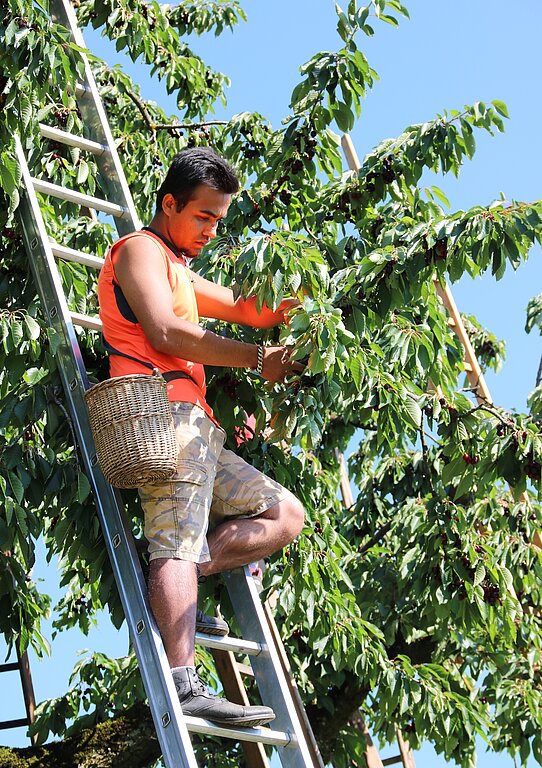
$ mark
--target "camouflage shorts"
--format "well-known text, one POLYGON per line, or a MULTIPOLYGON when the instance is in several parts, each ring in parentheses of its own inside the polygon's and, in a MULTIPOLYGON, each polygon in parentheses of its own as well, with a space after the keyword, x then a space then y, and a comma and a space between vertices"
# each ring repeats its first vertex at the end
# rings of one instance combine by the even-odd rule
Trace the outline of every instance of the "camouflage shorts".
POLYGON ((167 482, 141 487, 139 492, 145 516, 145 531, 151 560, 157 558, 177 558, 198 563, 211 560, 206 538, 207 530, 231 518, 252 517, 257 516, 288 495, 288 491, 232 452, 223 448, 225 433, 197 406, 184 402, 173 402, 172 407, 179 451, 177 472, 167 482))

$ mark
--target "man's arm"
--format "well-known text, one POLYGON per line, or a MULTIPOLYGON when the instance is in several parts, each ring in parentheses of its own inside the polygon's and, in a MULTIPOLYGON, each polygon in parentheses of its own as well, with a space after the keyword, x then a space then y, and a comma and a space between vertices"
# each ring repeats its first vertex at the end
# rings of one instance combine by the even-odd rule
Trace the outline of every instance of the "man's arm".
MULTIPOLYGON (((132 238, 120 245, 115 262, 115 272, 122 291, 151 345, 158 351, 198 363, 221 366, 255 368, 257 363, 257 346, 219 336, 175 315, 173 308, 172 294, 159 247, 143 238, 132 238)), ((263 376, 270 381, 281 381, 287 373, 298 369, 298 364, 289 360, 289 353, 285 347, 267 347, 265 351, 263 376)))
POLYGON ((299 304, 298 299, 291 298, 285 299, 275 311, 264 305, 258 314, 256 307, 256 297, 245 299, 240 297, 235 301, 232 289, 214 283, 190 271, 196 295, 200 316, 250 326, 256 328, 267 328, 277 326, 285 321, 285 313, 290 309, 299 304))

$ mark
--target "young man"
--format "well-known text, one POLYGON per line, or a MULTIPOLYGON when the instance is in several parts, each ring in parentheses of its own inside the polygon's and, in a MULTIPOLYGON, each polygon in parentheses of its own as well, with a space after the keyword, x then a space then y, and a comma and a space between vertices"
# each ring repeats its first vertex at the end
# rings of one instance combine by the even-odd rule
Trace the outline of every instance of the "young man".
POLYGON ((222 724, 258 726, 275 718, 269 707, 243 707, 211 694, 201 682, 194 667, 194 630, 226 635, 226 623, 197 611, 197 566, 204 576, 256 561, 285 546, 302 530, 304 512, 301 503, 288 491, 223 447, 225 436, 206 401, 204 365, 253 368, 269 381, 281 381, 289 373, 303 368, 291 359, 287 347, 261 347, 216 335, 198 325, 200 316, 256 327, 271 327, 280 323, 295 300, 285 300, 276 312, 265 307, 258 314, 254 298, 235 300, 231 289, 211 283, 189 270, 187 263, 215 236, 219 221, 226 215, 232 195, 240 189, 232 168, 210 148, 193 148, 177 154, 157 195, 157 208, 148 228, 121 238, 110 249, 99 277, 98 289, 104 341, 110 353, 110 376, 147 372, 157 366, 167 380, 179 448, 177 473, 166 483, 140 488, 150 555, 149 600, 163 640, 183 711, 222 724))

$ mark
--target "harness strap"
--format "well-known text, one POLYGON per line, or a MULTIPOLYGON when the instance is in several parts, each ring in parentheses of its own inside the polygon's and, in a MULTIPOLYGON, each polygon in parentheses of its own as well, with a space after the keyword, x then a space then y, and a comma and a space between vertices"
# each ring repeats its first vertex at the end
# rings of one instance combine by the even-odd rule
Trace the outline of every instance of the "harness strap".
MULTIPOLYGON (((103 345, 108 354, 111 354, 123 357, 129 359, 142 365, 152 371, 156 367, 152 364, 118 350, 109 343, 103 335, 102 336, 103 345)), ((168 382, 178 379, 189 379, 198 386, 194 378, 184 371, 176 370, 168 371, 161 373, 162 377, 168 382)))

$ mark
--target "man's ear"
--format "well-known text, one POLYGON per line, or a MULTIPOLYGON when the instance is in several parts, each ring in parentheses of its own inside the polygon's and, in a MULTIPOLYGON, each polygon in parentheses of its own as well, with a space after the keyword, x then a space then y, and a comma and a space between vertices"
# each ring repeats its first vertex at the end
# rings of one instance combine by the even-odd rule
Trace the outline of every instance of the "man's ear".
POLYGON ((177 211, 177 202, 174 196, 170 193, 166 193, 163 198, 162 203, 162 210, 165 215, 169 217, 171 213, 177 211))

